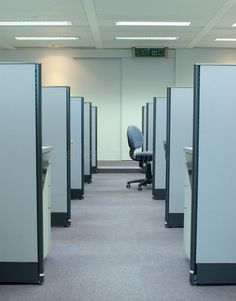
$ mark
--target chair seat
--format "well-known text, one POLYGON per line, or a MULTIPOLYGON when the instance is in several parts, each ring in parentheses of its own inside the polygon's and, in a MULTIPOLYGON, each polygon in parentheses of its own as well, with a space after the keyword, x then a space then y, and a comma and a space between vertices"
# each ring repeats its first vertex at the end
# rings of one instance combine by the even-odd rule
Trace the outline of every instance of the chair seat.
POLYGON ((143 152, 139 152, 135 153, 134 158, 137 160, 146 162, 147 161, 152 161, 153 157, 153 153, 149 151, 145 151, 143 152))

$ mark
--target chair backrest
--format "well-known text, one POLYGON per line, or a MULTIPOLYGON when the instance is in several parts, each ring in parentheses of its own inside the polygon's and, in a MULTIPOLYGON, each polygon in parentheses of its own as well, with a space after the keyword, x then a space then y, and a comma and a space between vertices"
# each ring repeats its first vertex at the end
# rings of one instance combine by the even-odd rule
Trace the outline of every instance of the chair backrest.
POLYGON ((133 125, 132 125, 128 127, 127 132, 128 143, 130 148, 130 150, 134 151, 135 150, 143 146, 143 135, 139 128, 133 125))

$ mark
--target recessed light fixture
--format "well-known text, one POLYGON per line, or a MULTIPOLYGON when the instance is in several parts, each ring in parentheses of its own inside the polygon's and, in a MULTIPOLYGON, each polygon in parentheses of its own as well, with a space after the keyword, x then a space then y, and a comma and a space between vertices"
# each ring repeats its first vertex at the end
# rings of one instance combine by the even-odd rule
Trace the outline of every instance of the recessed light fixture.
POLYGON ((177 37, 116 37, 115 40, 176 40, 180 38, 177 37))
POLYGON ((0 22, 0 26, 65 26, 72 25, 72 22, 68 21, 3 21, 5 22, 0 22))
POLYGON ((72 40, 78 40, 81 38, 77 37, 15 37, 16 40, 36 41, 45 40, 57 40, 55 41, 63 40, 67 41, 72 40))
POLYGON ((190 26, 191 24, 191 22, 158 22, 140 21, 117 21, 119 22, 114 23, 119 26, 190 26))
POLYGON ((223 41, 221 42, 227 41, 232 42, 236 42, 236 38, 216 38, 215 41, 223 41))
POLYGON ((236 27, 236 23, 234 23, 233 25, 232 23, 232 27, 236 27))

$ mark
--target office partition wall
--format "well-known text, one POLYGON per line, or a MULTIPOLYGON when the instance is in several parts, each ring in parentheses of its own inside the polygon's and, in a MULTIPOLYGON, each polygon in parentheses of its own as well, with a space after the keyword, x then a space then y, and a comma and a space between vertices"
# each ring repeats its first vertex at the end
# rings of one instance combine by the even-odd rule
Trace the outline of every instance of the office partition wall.
POLYGON ((183 227, 184 203, 184 174, 185 170, 184 155, 184 147, 192 147, 193 115, 193 88, 187 87, 169 87, 167 90, 167 130, 166 153, 166 195, 165 218, 165 223, 166 227, 183 227))
POLYGON ((0 239, 1 243, 0 252, 0 283, 42 283, 44 279, 43 254, 43 211, 42 188, 42 152, 41 129, 41 66, 38 64, 28 63, 0 63, 0 137, 1 141, 0 172, 0 180, 1 184, 0 195, 0 239))
POLYGON ((167 101, 166 97, 154 97, 153 110, 153 150, 153 167, 154 165, 153 172, 153 198, 157 200, 164 200, 166 195, 166 187, 165 189, 166 181, 166 164, 164 144, 166 141, 166 117, 167 101))
POLYGON ((146 106, 142 106, 142 128, 143 138, 144 138, 142 150, 145 151, 147 150, 147 144, 146 146, 147 137, 146 139, 147 135, 146 137, 147 133, 147 108, 146 106))
POLYGON ((148 152, 153 150, 153 104, 154 103, 150 102, 146 104, 147 110, 147 127, 146 142, 148 152))
POLYGON ((84 105, 84 178, 85 182, 90 183, 91 183, 92 179, 92 104, 89 102, 85 102, 84 105))
POLYGON ((96 173, 97 171, 97 108, 96 106, 92 106, 92 173, 96 173))
POLYGON ((70 177, 70 143, 71 145, 70 136, 70 87, 56 87, 42 87, 42 138, 44 146, 52 146, 51 163, 51 208, 52 212, 51 217, 52 226, 69 226, 71 222, 71 197, 70 192, 71 188, 70 177))
POLYGON ((72 142, 71 149, 71 199, 82 199, 84 195, 84 145, 83 147, 84 139, 84 97, 71 97, 71 138, 72 142))
POLYGON ((236 239, 235 235, 236 223, 236 203, 235 199, 236 191, 236 178, 235 174, 236 158, 235 156, 236 144, 235 134, 236 122, 235 114, 236 110, 236 88, 235 84, 236 72, 236 65, 195 65, 194 94, 194 117, 193 150, 192 191, 192 207, 190 269, 190 280, 192 284, 236 284, 236 239))

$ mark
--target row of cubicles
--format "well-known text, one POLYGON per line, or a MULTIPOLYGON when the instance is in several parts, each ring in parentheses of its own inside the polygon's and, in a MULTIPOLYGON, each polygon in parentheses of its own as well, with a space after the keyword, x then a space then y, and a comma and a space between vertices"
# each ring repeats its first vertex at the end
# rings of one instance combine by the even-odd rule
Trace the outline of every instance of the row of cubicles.
POLYGON ((84 102, 84 97, 70 97, 70 87, 41 87, 41 65, 32 63, 0 63, 0 113, 0 135, 2 144, 1 153, 0 186, 0 238, 1 242, 0 255, 0 283, 42 283, 44 279, 44 260, 49 252, 51 241, 51 226, 69 227, 71 223, 71 199, 82 199, 84 195, 84 182, 92 182, 92 172, 97 172, 97 108, 92 106, 91 102, 84 102))
POLYGON ((236 125, 236 89, 234 83, 236 75, 236 65, 218 65, 196 64, 194 68, 194 87, 167 87, 167 97, 155 97, 152 102, 146 104, 142 109, 142 128, 144 136, 144 150, 150 150, 154 152, 153 169, 153 198, 157 200, 165 200, 165 224, 166 228, 184 227, 184 250, 189 262, 190 284, 236 284, 236 240, 235 236, 236 218, 235 184, 236 180, 235 165, 236 143, 234 137, 236 125))

